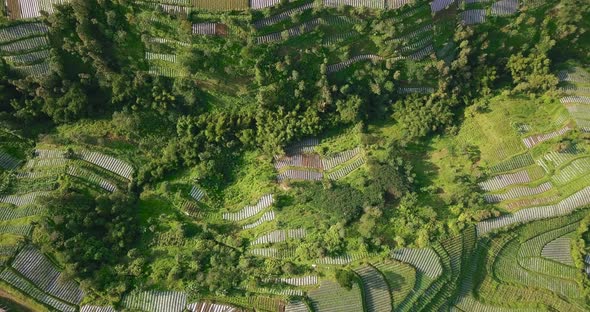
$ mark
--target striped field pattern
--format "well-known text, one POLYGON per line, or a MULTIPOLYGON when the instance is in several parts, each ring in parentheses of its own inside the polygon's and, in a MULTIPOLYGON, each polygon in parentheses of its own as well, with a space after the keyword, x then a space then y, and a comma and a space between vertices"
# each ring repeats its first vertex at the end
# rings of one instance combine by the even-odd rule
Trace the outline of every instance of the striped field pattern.
POLYGON ((571 213, 574 210, 583 206, 590 204, 590 187, 587 187, 560 201, 558 204, 523 209, 511 214, 479 222, 476 227, 477 229, 478 236, 482 236, 491 231, 514 224, 527 222, 554 217, 571 213))
POLYGON ((51 307, 58 311, 67 312, 77 312, 77 307, 73 305, 63 302, 43 292, 36 287, 31 283, 24 278, 7 268, 0 273, 0 279, 18 289, 24 293, 38 301, 51 307))
POLYGON ((0 51, 4 54, 13 54, 22 53, 28 51, 42 48, 48 46, 49 44, 47 37, 43 36, 38 37, 33 37, 5 44, 0 46, 0 51))
POLYGON ((381 273, 373 267, 369 265, 365 265, 354 270, 360 277, 364 286, 363 288, 365 296, 367 312, 372 312, 391 311, 392 303, 389 287, 386 281, 381 273))
POLYGON ((307 286, 316 285, 319 283, 318 280, 318 276, 314 275, 311 275, 307 276, 298 277, 286 278, 279 278, 274 281, 277 283, 283 283, 294 286, 307 286))
POLYGON ((320 172, 311 171, 305 170, 299 170, 291 169, 285 171, 281 173, 277 176, 278 181, 281 182, 287 180, 301 180, 314 181, 318 181, 322 180, 324 175, 320 172))
POLYGON ((285 312, 309 312, 309 309, 305 303, 301 301, 297 300, 298 301, 289 301, 285 308, 285 312))
POLYGON ((443 10, 450 6, 451 4, 455 3, 455 0, 433 0, 430 5, 432 13, 435 13, 443 10))
POLYGON ((48 49, 44 49, 46 50, 36 51, 28 53, 5 57, 4 59, 8 62, 14 65, 25 65, 30 64, 47 59, 50 55, 48 49))
POLYGON ((562 98, 561 97, 560 102, 563 104, 579 103, 586 104, 590 104, 590 97, 580 96, 567 96, 562 98))
POLYGON ((31 224, 21 225, 4 224, 0 224, 0 234, 7 234, 16 235, 20 236, 27 237, 32 233, 33 227, 31 224))
POLYGON ((484 9, 472 9, 461 12, 460 17, 462 23, 466 25, 471 25, 484 23, 486 20, 486 10, 484 9))
POLYGON ((239 211, 234 213, 223 213, 223 220, 236 221, 241 221, 254 216, 259 213, 263 210, 271 206, 274 202, 274 198, 272 194, 268 194, 261 197, 257 203, 253 206, 246 206, 239 211))
POLYGON ((519 3, 518 0, 502 0, 492 4, 491 13, 491 14, 497 16, 502 16, 511 15, 517 12, 519 7, 519 3))
POLYGON ((590 82, 590 74, 580 69, 577 68, 572 71, 563 70, 559 72, 558 72, 557 76, 560 81, 580 83, 583 83, 590 82))
POLYGON ((11 266, 34 284, 40 289, 66 302, 74 304, 79 304, 84 296, 83 292, 73 280, 62 281, 61 274, 53 264, 42 254, 35 248, 27 246, 17 255, 11 266))
POLYGON ((338 72, 347 68, 353 64, 359 62, 369 60, 370 60, 374 62, 384 59, 380 57, 380 56, 372 54, 367 54, 363 55, 358 55, 353 57, 348 60, 338 63, 330 65, 327 66, 327 72, 330 73, 338 72))
POLYGON ((319 18, 315 18, 311 20, 295 26, 286 30, 282 32, 277 32, 257 37, 256 40, 257 44, 264 44, 277 42, 286 39, 298 36, 311 31, 323 23, 323 20, 319 18))
POLYGON ((286 230, 276 230, 263 235, 257 238, 251 242, 251 245, 267 244, 276 243, 282 242, 288 239, 301 239, 305 237, 306 233, 305 229, 290 229, 286 230))
POLYGON ((403 94, 431 94, 435 92, 435 89, 431 87, 403 87, 398 89, 398 93, 403 94))
POLYGON ((571 161, 566 167, 562 168, 555 173, 551 178, 556 184, 564 185, 582 176, 587 175, 590 171, 590 158, 581 158, 571 161))
POLYGON ((116 191, 117 187, 113 184, 100 176, 89 171, 75 166, 69 166, 67 170, 67 174, 71 176, 80 178, 81 179, 86 180, 91 183, 111 193, 116 191))
POLYGON ((203 198, 205 194, 203 190, 202 190, 196 186, 192 186, 191 190, 189 193, 189 194, 194 200, 199 201, 203 198))
POLYGON ((217 25, 216 23, 198 23, 192 25, 192 33, 196 35, 216 35, 217 25))
POLYGON ((294 15, 301 12, 312 9, 315 5, 313 3, 309 3, 286 11, 279 14, 268 17, 257 21, 253 23, 253 24, 256 29, 260 29, 264 27, 270 26, 289 19, 294 15))
POLYGON ((571 253, 571 237, 560 237, 550 242, 543 247, 541 254, 542 257, 571 266, 574 266, 574 262, 571 253))
POLYGON ((251 229, 257 227, 266 222, 269 222, 275 219, 275 215, 274 211, 270 210, 272 211, 265 212, 259 219, 254 222, 243 226, 242 228, 245 229, 251 229))
POLYGON ((497 164, 490 167, 490 171, 493 173, 499 173, 513 170, 529 166, 534 164, 535 162, 531 154, 530 153, 527 153, 514 156, 497 164))
POLYGON ((536 187, 530 187, 526 186, 520 187, 515 187, 510 189, 503 193, 499 194, 485 194, 484 196, 485 200, 489 203, 495 203, 506 200, 535 195, 548 191, 554 187, 550 182, 546 182, 536 187))
POLYGON ((113 307, 107 306, 99 306, 85 305, 81 307, 80 312, 116 312, 116 311, 113 307))
POLYGON ((360 288, 357 282, 352 284, 352 289, 347 289, 341 286, 336 282, 329 280, 323 280, 319 288, 309 291, 308 294, 314 311, 321 312, 359 312, 363 311, 363 300, 360 288))
POLYGON ((18 207, 32 204, 38 198, 36 197, 42 196, 48 194, 45 192, 33 192, 28 194, 20 195, 10 195, 0 196, 0 202, 3 203, 10 204, 14 205, 18 207))
POLYGON ((350 150, 345 151, 337 154, 328 158, 322 159, 322 163, 324 171, 325 170, 330 170, 337 166, 341 165, 357 156, 361 151, 360 147, 357 147, 357 148, 350 150))
POLYGON ((110 171, 127 179, 131 180, 134 171, 133 167, 125 162, 111 156, 106 155, 96 152, 83 151, 79 157, 83 160, 93 164, 110 171))
POLYGON ((324 6, 331 7, 347 6, 358 7, 363 7, 377 9, 385 9, 386 7, 385 0, 323 0, 324 6))
POLYGON ((250 0, 250 8, 254 10, 258 10, 266 8, 271 7, 278 5, 281 1, 282 0, 250 0))
POLYGON ((416 1, 412 0, 386 0, 386 7, 389 9, 398 9, 404 6, 410 4, 412 4, 416 1))
POLYGON ((0 29, 0 44, 4 44, 8 42, 14 41, 28 37, 42 35, 48 33, 48 27, 41 23, 38 22, 34 23, 26 23, 0 29))
POLYGON ((18 165, 19 167, 20 162, 19 160, 4 152, 0 150, 0 167, 6 170, 12 170, 17 169, 18 165))
POLYGON ((46 62, 42 62, 44 63, 41 63, 30 65, 14 67, 15 72, 19 75, 24 76, 42 76, 46 75, 50 72, 50 68, 48 63, 46 62))
POLYGON ((187 305, 187 296, 184 292, 168 291, 158 291, 150 290, 152 291, 134 292, 124 297, 122 304, 125 307, 129 309, 135 309, 150 312, 183 312, 187 305))
POLYGON ((40 214, 43 210, 43 208, 38 206, 30 206, 23 208, 16 209, 12 208, 2 207, 0 205, 0 221, 5 221, 34 216, 40 214))
POLYGON ((342 178, 346 176, 366 163, 366 159, 365 157, 361 157, 356 160, 340 168, 335 171, 331 172, 327 175, 330 180, 337 180, 342 178))
POLYGON ((408 56, 408 59, 416 61, 419 61, 424 59, 430 55, 434 53, 434 48, 432 44, 430 44, 421 49, 408 56))
POLYGON ((318 259, 317 262, 318 264, 329 265, 346 265, 358 260, 365 258, 368 256, 366 253, 355 253, 353 254, 346 254, 339 256, 333 257, 329 257, 329 256, 318 259))
POLYGON ((526 170, 515 172, 516 173, 498 175, 478 184, 484 191, 496 191, 511 185, 520 184, 531 182, 531 178, 526 170))
POLYGON ((551 139, 562 135, 573 129, 568 126, 567 126, 563 128, 562 129, 545 134, 528 137, 523 139, 523 142, 527 148, 531 148, 536 145, 540 143, 551 139))
POLYGON ((439 257, 433 249, 429 248, 417 249, 404 248, 391 251, 391 257, 399 261, 407 263, 411 265, 422 272, 427 276, 431 278, 436 278, 442 274, 443 270, 439 257))
POLYGON ((187 310, 190 312, 242 312, 243 310, 238 308, 223 304, 209 302, 203 301, 192 303, 187 306, 187 310))

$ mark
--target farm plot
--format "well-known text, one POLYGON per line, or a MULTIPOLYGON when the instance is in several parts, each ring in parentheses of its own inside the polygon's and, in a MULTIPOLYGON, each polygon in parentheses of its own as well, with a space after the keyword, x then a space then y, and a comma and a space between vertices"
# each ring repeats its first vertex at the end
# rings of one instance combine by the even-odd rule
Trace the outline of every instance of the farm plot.
POLYGON ((398 89, 398 93, 403 94, 430 94, 434 93, 435 89, 431 87, 403 87, 398 89))
POLYGON ((486 10, 484 9, 471 9, 463 12, 461 12, 460 16, 461 22, 465 25, 473 25, 478 24, 485 23, 486 19, 486 10))
POLYGON ((191 190, 190 190, 189 194, 192 198, 198 202, 203 198, 205 194, 203 190, 196 186, 192 186, 191 190))
POLYGON ((399 9, 406 5, 415 3, 415 1, 413 0, 386 0, 386 8, 391 9, 399 9))
POLYGON ((307 233, 306 233, 305 229, 290 229, 286 230, 276 230, 260 236, 250 243, 251 246, 263 244, 267 244, 283 242, 289 239, 301 239, 305 237, 307 233))
POLYGON ((4 44, 10 42, 15 41, 29 37, 38 36, 48 33, 48 27, 41 23, 25 23, 0 29, 0 44, 4 44))
POLYGON ((203 301, 192 303, 187 306, 187 310, 191 312, 241 312, 244 310, 229 305, 209 302, 203 301))
POLYGON ((254 10, 259 10, 271 7, 278 5, 281 1, 282 0, 250 0, 250 8, 254 10))
POLYGON ((455 3, 455 0, 435 0, 430 3, 432 13, 436 13, 443 10, 447 8, 451 5, 455 3))
POLYGON ((319 139, 315 138, 311 137, 313 138, 307 138, 297 142, 285 148, 285 153, 289 155, 300 154, 308 153, 312 153, 314 152, 314 148, 319 144, 319 139))
POLYGON ((4 58, 7 62, 12 64, 16 66, 23 65, 29 65, 49 58, 49 49, 44 50, 31 52, 29 53, 11 56, 8 56, 4 58))
POLYGON ((275 259, 284 258, 289 258, 294 257, 295 253, 295 249, 291 248, 284 249, 272 248, 250 248, 252 249, 248 249, 248 253, 258 256, 269 258, 277 258, 275 259))
POLYGON ((531 182, 531 178, 527 170, 523 170, 514 173, 495 176, 483 182, 479 183, 480 188, 485 191, 494 191, 499 190, 511 185, 520 184, 531 182))
POLYGON ((2 45, 0 45, 0 52, 5 55, 9 55, 20 54, 24 52, 39 49, 44 48, 49 46, 49 42, 46 36, 41 36, 39 37, 32 37, 16 41, 2 45))
POLYGON ((385 0, 323 0, 324 6, 329 7, 351 6, 354 7, 363 7, 375 9, 385 9, 386 7, 385 0))
POLYGON ((47 305, 59 311, 68 312, 77 312, 77 307, 73 305, 63 302, 45 293, 36 287, 31 283, 8 268, 0 273, 0 279, 5 282, 37 301, 47 305))
POLYGON ((43 211, 43 207, 30 206, 22 208, 17 209, 6 207, 0 206, 0 221, 5 221, 34 216, 39 214, 43 211))
POLYGON ((584 83, 590 82, 590 74, 584 70, 579 68, 573 68, 575 69, 567 70, 563 70, 559 72, 558 72, 557 76, 559 80, 563 82, 584 83))
POLYGON ((273 33, 266 35, 261 36, 256 38, 257 44, 264 44, 276 42, 288 39, 289 38, 295 37, 311 31, 318 27, 320 25, 324 23, 323 19, 317 18, 311 20, 298 25, 294 27, 288 29, 282 32, 273 33))
POLYGON ((497 16, 504 16, 511 15, 517 12, 519 8, 519 4, 518 0, 502 0, 492 4, 491 10, 491 14, 497 16))
POLYGON ((439 256, 437 254, 432 248, 417 249, 403 248, 394 250, 390 253, 392 258, 402 262, 407 263, 411 265, 421 272, 422 272, 431 279, 435 279, 443 273, 443 268, 440 262, 439 256))
POLYGON ((560 197, 557 195, 553 195, 549 196, 531 198, 528 198, 509 202, 504 205, 505 208, 510 211, 514 211, 522 208, 536 206, 543 205, 548 203, 557 201, 560 197))
POLYGON ((489 203, 495 203, 506 200, 535 195, 543 193, 548 191, 554 187, 550 182, 546 182, 535 187, 515 187, 510 189, 503 193, 497 194, 485 194, 484 196, 485 200, 489 203))
POLYGON ((274 163, 275 170, 279 170, 283 168, 288 167, 308 168, 320 170, 324 169, 324 163, 322 159, 316 154, 303 154, 287 155, 277 159, 274 163))
POLYGON ((276 24, 289 19, 294 15, 311 9, 314 7, 314 3, 308 3, 303 5, 286 11, 279 14, 268 17, 257 21, 253 23, 254 27, 257 29, 259 29, 276 24))
POLYGON ((112 183, 108 181, 100 176, 89 171, 75 166, 69 166, 67 170, 67 174, 71 176, 79 178, 97 186, 111 193, 116 191, 117 187, 112 183))
POLYGON ((497 173, 506 172, 529 166, 535 163, 533 158, 530 153, 526 153, 517 155, 510 158, 490 167, 490 171, 493 173, 497 173))
POLYGON ((116 311, 113 307, 107 306, 99 306, 85 305, 80 308, 80 312, 116 312, 116 311))
POLYGON ((263 210, 271 206, 274 202, 274 198, 272 194, 268 194, 261 197, 257 203, 253 206, 246 206, 239 211, 235 213, 223 213, 223 220, 236 221, 241 221, 254 216, 259 213, 263 210))
POLYGON ((122 304, 125 307, 129 309, 135 309, 150 312, 180 312, 184 311, 187 305, 187 296, 185 292, 165 291, 158 291, 150 290, 152 291, 134 292, 124 297, 122 304))
POLYGON ((277 283, 284 283, 289 285, 301 287, 302 286, 309 286, 318 284, 318 277, 314 275, 311 275, 307 276, 298 277, 286 278, 279 278, 274 281, 277 283))
POLYGON ((582 151, 573 146, 565 150, 559 152, 555 151, 552 151, 546 154, 541 158, 537 159, 537 164, 543 168, 547 172, 551 171, 551 169, 558 168, 563 164, 568 162, 575 158, 580 157, 582 151))
POLYGON ((50 68, 48 63, 46 62, 42 62, 44 63, 40 63, 31 65, 14 67, 15 72, 19 75, 22 76, 42 76, 46 75, 50 72, 50 68))
POLYGON ((50 261, 42 254, 38 250, 31 246, 27 246, 21 250, 14 260, 11 266, 17 271, 33 283, 38 288, 66 302, 74 304, 79 304, 84 296, 82 291, 74 281, 70 280, 63 280, 62 274, 58 271, 51 261, 50 261))
POLYGON ((542 257, 571 266, 574 266, 574 263, 571 252, 571 238, 566 236, 558 238, 546 244, 543 248, 541 254, 542 257))
POLYGON ((391 311, 392 307, 392 304, 389 287, 386 281, 381 273, 373 267, 368 265, 355 269, 355 271, 361 278, 367 306, 366 307, 368 312, 372 312, 391 311))
POLYGON ((308 312, 309 310, 308 306, 303 302, 298 300, 296 301, 290 301, 285 308, 285 312, 308 312))
POLYGON ((419 61, 422 60, 430 55, 434 53, 434 48, 432 44, 430 44, 425 47, 408 56, 408 59, 415 61, 419 61))
POLYGON ((33 192, 28 194, 20 195, 12 195, 0 196, 0 203, 2 203, 11 204, 16 206, 19 207, 32 204, 38 197, 42 196, 47 194, 47 192, 33 192))
POLYGON ((527 148, 531 148, 536 145, 543 142, 554 138, 562 135, 573 129, 568 126, 567 126, 563 128, 562 129, 545 134, 537 135, 529 137, 523 139, 523 142, 527 148))
POLYGON ((579 191, 564 199, 557 204, 523 209, 515 213, 487 220, 482 221, 477 224, 477 229, 478 237, 496 229, 514 224, 527 222, 568 214, 581 207, 590 204, 590 187, 587 187, 579 191))
POLYGON ((352 289, 348 290, 342 287, 338 283, 328 280, 323 280, 319 288, 311 291, 308 294, 315 312, 356 312, 363 311, 362 298, 361 291, 358 284, 354 283, 352 289))
POLYGON ((323 179, 323 173, 319 172, 304 170, 300 170, 290 169, 281 173, 277 176, 277 180, 280 182, 287 180, 300 180, 315 181, 319 181, 323 179))
POLYGON ((587 174, 590 172, 590 158, 580 158, 572 161, 566 166, 558 170, 551 178, 555 183, 559 185, 563 185, 568 183, 578 178, 587 174))
POLYGON ((340 256, 330 257, 324 257, 317 260, 318 265, 319 264, 326 265, 346 265, 359 260, 366 258, 368 255, 367 253, 348 253, 350 254, 345 254, 340 256))
POLYGON ((28 237, 31 233, 33 229, 33 226, 29 224, 23 225, 4 224, 0 223, 0 234, 8 234, 21 236, 26 237, 28 237))
POLYGON ((563 104, 579 103, 584 104, 590 104, 590 97, 580 96, 567 96, 562 98, 561 97, 560 102, 563 104))
POLYGON ((17 169, 21 162, 21 161, 6 153, 0 150, 0 167, 6 170, 13 170, 17 169))
POLYGON ((347 68, 353 64, 359 62, 363 61, 370 60, 374 62, 382 60, 383 58, 377 55, 371 54, 366 54, 364 55, 358 55, 353 57, 348 60, 338 63, 330 65, 327 66, 327 72, 329 73, 333 73, 341 71, 347 68))
POLYGON ((132 166, 114 157, 95 152, 84 151, 80 155, 80 159, 84 160, 97 166, 112 172, 131 181, 134 170, 132 166))
POLYGON ((275 219, 275 215, 274 211, 267 211, 269 212, 265 212, 258 220, 254 222, 243 226, 242 228, 246 230, 246 229, 250 229, 255 228, 266 222, 269 222, 275 219))
POLYGON ((330 170, 349 161, 358 155, 361 151, 360 147, 357 147, 357 148, 350 150, 345 151, 337 154, 328 158, 322 159, 322 165, 325 171, 326 170, 330 170))
POLYGON ((328 178, 331 180, 337 180, 342 178, 348 175, 355 170, 358 169, 366 163, 366 158, 364 157, 360 157, 354 161, 338 169, 327 174, 328 178))

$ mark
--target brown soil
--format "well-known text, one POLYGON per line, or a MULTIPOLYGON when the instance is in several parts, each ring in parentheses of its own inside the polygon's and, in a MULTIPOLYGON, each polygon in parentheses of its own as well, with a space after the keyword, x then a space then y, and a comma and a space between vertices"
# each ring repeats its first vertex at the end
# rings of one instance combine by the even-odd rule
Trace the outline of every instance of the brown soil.
POLYGON ((20 7, 18 1, 19 0, 7 0, 7 6, 9 18, 13 20, 19 19, 21 16, 20 11, 20 7))

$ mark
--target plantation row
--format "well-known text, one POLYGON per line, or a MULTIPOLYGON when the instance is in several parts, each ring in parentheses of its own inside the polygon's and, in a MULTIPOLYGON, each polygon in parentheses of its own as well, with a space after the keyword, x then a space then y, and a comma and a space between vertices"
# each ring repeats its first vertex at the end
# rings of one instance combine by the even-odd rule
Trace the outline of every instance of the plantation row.
POLYGON ((256 38, 257 44, 264 44, 276 42, 301 35, 307 32, 311 31, 323 23, 322 19, 316 18, 311 20, 295 26, 286 30, 282 32, 278 32, 265 35, 256 38))
POLYGON ((581 87, 573 85, 569 85, 571 86, 565 86, 560 88, 560 91, 570 94, 582 94, 590 96, 590 87, 581 87))
POLYGON ((537 164, 543 168, 546 172, 550 172, 552 168, 557 168, 575 158, 580 156, 582 152, 573 146, 559 152, 555 151, 552 151, 544 155, 543 158, 537 160, 537 164))
POLYGON ((280 22, 288 19, 295 14, 308 10, 312 9, 314 7, 314 3, 309 3, 286 11, 279 14, 268 17, 257 21, 252 24, 257 29, 259 29, 276 24, 280 22))
POLYGON ((295 254, 295 253, 294 249, 280 249, 280 250, 276 248, 250 248, 252 249, 248 249, 248 252, 253 255, 269 258, 292 258, 295 254))
POLYGON ((491 10, 491 14, 497 16, 502 16, 511 15, 517 12, 519 8, 519 4, 518 0, 502 0, 492 4, 491 10))
POLYGON ((82 179, 87 181, 98 186, 103 189, 109 192, 115 192, 118 188, 113 184, 100 176, 89 171, 75 166, 69 166, 67 172, 68 175, 82 179))
POLYGON ((485 23, 486 19, 486 10, 484 9, 471 9, 460 13, 460 17, 461 21, 464 25, 471 25, 485 23))
POLYGON ((440 260, 438 256, 434 250, 429 248, 419 249, 402 248, 394 250, 391 253, 392 258, 396 259, 396 260, 410 264, 418 270, 422 272, 427 276, 433 279, 437 278, 439 276, 443 273, 443 269, 441 265, 440 260))
POLYGON ((558 72, 557 76, 560 81, 579 83, 581 83, 590 82, 590 74, 589 74, 584 71, 577 69, 572 72, 566 71, 565 70, 558 72))
POLYGON ((443 10, 455 3, 455 0, 435 0, 430 3, 432 13, 435 13, 443 10))
POLYGON ((15 170, 19 166, 21 162, 17 159, 8 154, 3 152, 0 149, 0 167, 7 170, 15 170))
POLYGON ((410 42, 417 38, 418 38, 426 34, 431 38, 433 35, 432 31, 433 29, 433 25, 432 23, 428 23, 420 28, 409 33, 398 38, 393 39, 392 41, 397 42, 410 42))
POLYGON ((505 192, 500 194, 485 194, 484 199, 489 203, 495 203, 506 200, 535 195, 540 194, 549 190, 553 188, 553 186, 550 182, 546 182, 535 187, 529 187, 525 186, 521 187, 516 187, 512 188, 505 192))
POLYGON ((581 176, 586 175, 590 170, 590 158, 582 158, 573 160, 570 164, 556 172, 557 173, 552 176, 552 180, 557 184, 562 184, 560 185, 566 184, 581 176))
POLYGON ((290 156, 284 156, 278 159, 274 163, 275 170, 279 170, 286 167, 290 167, 309 168, 321 170, 325 168, 324 167, 323 160, 316 154, 297 154, 290 156))
POLYGON ((352 289, 349 290, 340 286, 338 283, 327 280, 323 280, 319 288, 311 291, 308 294, 313 307, 314 311, 319 312, 355 312, 364 311, 363 306, 363 301, 361 291, 357 283, 353 283, 352 289))
POLYGON ((4 44, 15 41, 35 36, 40 36, 48 33, 48 27, 41 23, 37 22, 35 23, 26 23, 8 27, 2 28, 0 30, 0 44, 4 44))
POLYGON ((531 154, 529 152, 524 154, 516 155, 491 167, 490 168, 490 172, 494 174, 495 173, 500 173, 510 171, 521 168, 529 166, 534 164, 535 162, 531 154))
POLYGON ((80 303, 84 295, 82 291, 74 281, 70 280, 63 281, 62 275, 53 264, 46 257, 33 247, 27 246, 21 250, 14 260, 11 266, 17 271, 33 283, 38 288, 66 302, 78 305, 80 303))
POLYGON ((31 204, 35 201, 37 197, 42 196, 46 194, 45 192, 33 192, 23 195, 10 195, 0 196, 0 203, 12 204, 18 207, 27 205, 31 204))
POLYGON ((357 148, 339 153, 331 157, 324 159, 322 159, 322 166, 324 170, 330 170, 334 168, 347 162, 357 156, 361 151, 360 147, 357 147, 357 148))
POLYGON ((59 300, 53 297, 48 295, 40 290, 31 283, 14 272, 6 267, 0 274, 0 279, 8 284, 24 293, 28 296, 59 311, 66 312, 77 312, 77 307, 66 303, 59 300))
POLYGON ((19 54, 28 51, 48 47, 49 45, 49 41, 47 37, 43 36, 33 37, 1 45, 0 46, 0 52, 5 55, 10 54, 19 54))
POLYGON ((8 234, 26 237, 30 236, 31 233, 33 229, 33 227, 31 224, 21 225, 4 224, 0 224, 0 234, 8 234))
POLYGON ((354 270, 360 277, 362 281, 367 312, 372 312, 391 311, 392 305, 391 297, 389 287, 386 281, 380 272, 370 265, 366 265, 354 270))
POLYGON ((289 239, 301 239, 305 237, 306 233, 305 229, 290 229, 286 230, 275 230, 269 233, 260 236, 250 243, 251 246, 263 244, 267 244, 283 242, 289 239))
POLYGON ((435 92, 434 88, 430 87, 403 87, 398 89, 399 94, 431 94, 435 92))
POLYGON ((21 76, 42 76, 47 74, 50 72, 50 68, 48 63, 46 62, 42 62, 44 63, 40 63, 31 65, 15 67, 14 69, 17 74, 21 76))
POLYGON ((509 210, 515 210, 526 207, 537 206, 546 204, 552 202, 556 201, 560 198, 559 197, 558 195, 552 195, 550 196, 538 197, 523 199, 517 201, 513 201, 505 204, 504 207, 509 210))
POLYGON ((135 309, 148 312, 183 312, 187 305, 187 296, 184 292, 166 291, 155 291, 133 292, 123 298, 122 305, 128 309, 135 309))
POLYGON ((217 23, 198 23, 192 25, 192 33, 196 35, 216 35, 217 33, 217 23))
POLYGON ((577 208, 590 204, 590 187, 586 187, 561 201, 557 204, 524 209, 509 215, 482 221, 477 224, 477 232, 479 236, 481 236, 493 230, 514 224, 526 222, 568 214, 575 210, 577 208))
POLYGON ((335 171, 328 173, 328 178, 331 180, 337 180, 342 178, 346 176, 366 163, 366 159, 365 157, 361 157, 349 164, 340 168, 335 171))
POLYGON ((294 286, 309 286, 318 284, 318 277, 314 275, 309 275, 311 276, 306 276, 290 278, 278 278, 274 281, 277 283, 283 283, 294 286))
POLYGON ((40 207, 34 206, 29 206, 24 208, 16 209, 4 207, 0 206, 0 221, 5 221, 34 216, 39 214, 44 210, 40 207))
POLYGON ((370 60, 374 62, 384 59, 380 57, 380 56, 372 54, 369 54, 365 55, 359 55, 355 56, 348 60, 344 61, 340 63, 329 65, 327 67, 327 72, 330 73, 338 72, 347 68, 353 64, 361 61, 370 60))
POLYGON ((408 59, 415 61, 419 61, 422 60, 430 55, 434 53, 434 48, 432 44, 430 44, 420 50, 408 56, 408 59))
POLYGON ((242 309, 241 309, 227 305, 207 302, 198 302, 190 304, 187 307, 188 311, 193 312, 242 312, 242 309))
POLYGON ((286 155, 287 154, 292 155, 296 154, 313 153, 314 151, 315 146, 319 145, 319 140, 316 138, 308 138, 300 141, 285 148, 286 155))
POLYGON ((563 128, 562 129, 545 134, 532 136, 527 138, 523 138, 523 142, 527 148, 531 148, 536 145, 540 143, 554 138, 562 135, 573 129, 568 126, 567 126, 563 128))
POLYGON ((194 200, 199 201, 203 198, 205 194, 203 190, 202 190, 196 186, 192 186, 191 190, 189 193, 189 194, 194 200))
POLYGON ((483 191, 494 191, 499 190, 511 185, 520 184, 531 182, 531 178, 526 170, 513 173, 498 175, 478 184, 483 191))
POLYGON ((115 312, 117 311, 113 308, 109 306, 97 306, 85 305, 81 307, 80 312, 115 312))
POLYGON ((242 228, 245 229, 251 229, 257 227, 263 223, 272 221, 275 219, 275 215, 274 211, 270 210, 272 211, 265 212, 258 220, 254 222, 243 226, 242 228))
POLYGON ((176 55, 172 54, 165 54, 159 53, 145 52, 145 56, 146 60, 150 61, 151 60, 159 60, 172 63, 176 63, 177 61, 176 55))
POLYGON ((543 247, 541 254, 542 257, 571 266, 575 266, 573 260, 571 253, 571 237, 560 237, 550 242, 543 247))
POLYGON ((561 97, 560 101, 562 104, 581 103, 586 104, 590 104, 590 97, 580 96, 567 96, 562 98, 561 97))
POLYGON ((282 182, 286 180, 301 180, 316 181, 320 181, 323 179, 323 175, 321 172, 317 172, 305 170, 295 170, 291 169, 281 173, 277 176, 278 182, 282 182))
POLYGON ((285 308, 285 312, 308 312, 309 310, 307 306, 304 302, 300 301, 290 301, 285 308))
POLYGON ((246 206, 239 211, 235 213, 223 213, 223 220, 236 221, 241 221, 254 216, 259 213, 263 210, 271 206, 274 202, 274 198, 272 194, 268 194, 261 197, 257 203, 253 206, 246 206))
POLYGON ((81 159, 105 169, 125 178, 131 181, 134 171, 133 167, 126 163, 114 157, 95 152, 85 151, 81 153, 80 158, 81 159))
POLYGON ((49 58, 49 49, 44 50, 36 51, 24 54, 3 57, 6 61, 13 64, 17 66, 21 65, 25 65, 35 63, 49 58))
POLYGON ((366 253, 356 253, 352 254, 345 254, 340 256, 332 257, 329 256, 318 259, 317 262, 318 264, 327 265, 346 265, 358 260, 365 258, 368 256, 366 253))

